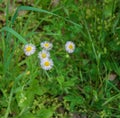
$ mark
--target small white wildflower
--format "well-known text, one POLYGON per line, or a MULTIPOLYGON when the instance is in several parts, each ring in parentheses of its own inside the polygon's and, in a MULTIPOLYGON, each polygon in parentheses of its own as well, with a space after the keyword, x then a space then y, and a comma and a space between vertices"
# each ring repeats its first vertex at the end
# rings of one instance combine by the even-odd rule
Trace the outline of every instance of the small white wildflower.
POLYGON ((52 59, 44 58, 46 59, 41 60, 40 64, 42 68, 42 69, 46 70, 50 70, 53 66, 53 62, 52 59))
POLYGON ((24 52, 26 56, 31 56, 29 55, 35 54, 33 53, 37 50, 36 49, 35 45, 31 44, 26 44, 24 47, 24 52))
POLYGON ((47 58, 51 57, 50 56, 50 53, 48 51, 44 50, 40 51, 38 54, 38 58, 42 59, 40 60, 47 58))
POLYGON ((42 48, 44 48, 46 50, 51 50, 53 46, 52 43, 48 42, 49 41, 45 41, 40 44, 42 48))
POLYGON ((65 48, 68 53, 73 53, 75 49, 75 44, 71 41, 67 41, 65 45, 65 48))

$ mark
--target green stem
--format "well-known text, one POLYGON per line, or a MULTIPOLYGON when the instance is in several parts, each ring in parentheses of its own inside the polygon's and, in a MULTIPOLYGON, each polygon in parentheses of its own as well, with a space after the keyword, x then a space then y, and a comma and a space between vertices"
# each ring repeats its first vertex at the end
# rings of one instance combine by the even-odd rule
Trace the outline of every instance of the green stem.
POLYGON ((25 73, 20 74, 18 77, 16 77, 12 88, 10 94, 9 98, 8 105, 6 112, 4 116, 4 118, 8 118, 8 116, 10 112, 10 108, 13 95, 15 86, 16 86, 16 84, 23 75, 25 75, 25 73))
POLYGON ((14 88, 13 90, 14 86, 14 84, 11 90, 10 97, 9 98, 8 105, 5 116, 4 118, 8 118, 8 116, 10 112, 10 107, 12 99, 14 88))

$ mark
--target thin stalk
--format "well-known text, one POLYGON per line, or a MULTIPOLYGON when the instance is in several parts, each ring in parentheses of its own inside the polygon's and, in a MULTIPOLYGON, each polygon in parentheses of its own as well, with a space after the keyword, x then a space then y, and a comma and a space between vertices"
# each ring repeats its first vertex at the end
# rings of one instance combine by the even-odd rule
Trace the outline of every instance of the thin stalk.
POLYGON ((13 95, 14 91, 16 85, 19 80, 25 73, 20 74, 17 78, 16 76, 15 81, 11 90, 9 98, 8 105, 6 112, 4 116, 4 118, 8 118, 8 116, 10 112, 10 108, 13 95))
MULTIPOLYGON (((93 40, 89 31, 89 29, 86 21, 84 15, 83 11, 81 11, 82 17, 83 15, 83 19, 85 26, 85 28, 87 32, 89 41, 90 41, 91 46, 96 59, 97 66, 97 70, 100 76, 100 69, 99 70, 100 59, 97 54, 93 40)), ((101 84, 102 84, 102 80, 101 77, 99 76, 101 84)))

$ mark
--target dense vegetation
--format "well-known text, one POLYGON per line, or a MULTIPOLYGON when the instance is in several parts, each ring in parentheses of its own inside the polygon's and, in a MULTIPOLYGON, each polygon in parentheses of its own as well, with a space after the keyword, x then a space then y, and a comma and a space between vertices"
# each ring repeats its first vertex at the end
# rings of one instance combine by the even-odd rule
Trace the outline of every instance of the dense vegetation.
POLYGON ((3 118, 120 118, 120 0, 0 0, 0 76, 0 117, 3 118), (44 70, 40 65, 40 61, 38 57, 38 52, 42 50, 41 43, 48 40, 53 46, 50 51, 50 55, 54 65, 50 70, 44 70), (27 57, 24 52, 24 46, 31 43, 35 45, 36 49, 35 53, 27 57), (65 49, 65 45, 67 41, 72 41, 75 45, 75 49, 73 53, 68 53, 65 49))

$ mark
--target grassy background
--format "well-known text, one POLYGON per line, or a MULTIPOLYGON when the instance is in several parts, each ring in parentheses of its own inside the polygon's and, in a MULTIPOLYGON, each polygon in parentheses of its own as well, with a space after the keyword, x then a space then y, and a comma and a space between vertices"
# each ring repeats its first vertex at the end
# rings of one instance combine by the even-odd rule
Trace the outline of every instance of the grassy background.
POLYGON ((12 0, 14 1, 6 0, 0 0, 0 39, 0 111, 0 117, 3 118, 71 118, 112 118, 110 117, 119 118, 120 116, 120 41, 120 0, 55 0, 12 0), (40 43, 45 40, 53 43, 53 48, 51 52, 51 57, 54 62, 53 70, 47 71, 42 70, 39 64, 39 60, 37 57, 38 52, 41 50, 40 43), (36 53, 29 57, 25 57, 23 50, 24 45, 28 43, 32 43, 36 45, 37 49, 36 53), (70 40, 74 42, 76 46, 75 52, 69 55, 65 51, 64 46, 67 40, 70 40))

